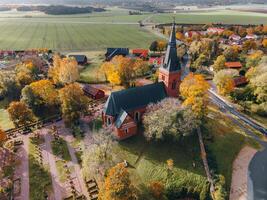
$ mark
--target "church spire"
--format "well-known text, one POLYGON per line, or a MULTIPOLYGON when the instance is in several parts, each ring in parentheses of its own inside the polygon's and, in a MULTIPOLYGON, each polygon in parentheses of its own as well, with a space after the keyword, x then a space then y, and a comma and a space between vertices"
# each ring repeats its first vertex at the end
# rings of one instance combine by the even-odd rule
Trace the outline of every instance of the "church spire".
POLYGON ((166 53, 162 68, 163 67, 166 70, 170 72, 177 71, 181 69, 179 60, 177 55, 176 42, 176 36, 175 19, 172 26, 172 28, 170 36, 166 53))

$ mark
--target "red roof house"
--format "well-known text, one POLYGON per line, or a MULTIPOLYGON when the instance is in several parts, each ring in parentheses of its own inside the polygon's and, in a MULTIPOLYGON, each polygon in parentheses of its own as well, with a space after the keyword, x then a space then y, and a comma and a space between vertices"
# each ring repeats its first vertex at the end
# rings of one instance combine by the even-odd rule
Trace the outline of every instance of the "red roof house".
POLYGON ((226 62, 225 65, 226 68, 231 68, 238 69, 242 67, 242 64, 239 62, 226 62))
POLYGON ((149 60, 149 64, 152 65, 156 66, 157 67, 161 65, 162 63, 162 57, 150 57, 149 60))
POLYGON ((236 77, 235 76, 234 81, 236 87, 242 85, 249 83, 248 82, 245 76, 238 76, 240 77, 236 77))
POLYGON ((104 98, 105 96, 105 92, 101 90, 91 86, 88 84, 84 86, 83 89, 84 93, 93 99, 97 100, 98 99, 104 98))
POLYGON ((139 57, 142 58, 147 58, 148 56, 149 51, 146 49, 134 49, 132 50, 132 54, 134 54, 134 55, 139 57))
POLYGON ((207 29, 208 34, 209 33, 218 34, 222 34, 224 30, 223 28, 211 27, 207 29))

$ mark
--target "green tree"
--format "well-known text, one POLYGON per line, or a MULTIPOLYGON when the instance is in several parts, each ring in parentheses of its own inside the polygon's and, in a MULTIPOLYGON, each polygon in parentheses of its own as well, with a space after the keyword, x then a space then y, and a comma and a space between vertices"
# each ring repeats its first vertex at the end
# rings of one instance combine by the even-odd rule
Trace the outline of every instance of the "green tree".
POLYGON ((216 73, 217 72, 225 68, 225 66, 226 60, 224 55, 220 55, 220 57, 219 55, 215 61, 214 60, 213 69, 216 73))

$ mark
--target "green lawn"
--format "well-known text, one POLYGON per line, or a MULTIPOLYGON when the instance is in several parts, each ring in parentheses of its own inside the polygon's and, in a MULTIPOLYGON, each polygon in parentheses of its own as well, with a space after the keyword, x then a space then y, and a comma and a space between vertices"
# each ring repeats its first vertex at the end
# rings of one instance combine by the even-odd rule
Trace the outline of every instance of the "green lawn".
POLYGON ((255 148, 259 148, 259 144, 258 144, 250 138, 247 137, 242 130, 229 119, 226 117, 216 109, 214 107, 210 107, 210 111, 209 118, 203 130, 204 138, 208 135, 213 137, 207 137, 205 143, 215 159, 217 164, 218 173, 224 175, 226 180, 226 188, 229 193, 230 189, 232 173, 232 166, 233 162, 240 151, 246 144, 255 148))
POLYGON ((67 143, 64 139, 60 138, 57 140, 53 140, 51 144, 52 146, 52 150, 54 155, 59 157, 66 161, 70 161, 71 160, 71 156, 70 156, 68 148, 67 143))
POLYGON ((45 200, 45 193, 47 192, 51 192, 52 188, 52 182, 50 174, 48 170, 48 167, 41 166, 37 160, 37 145, 42 144, 43 140, 32 138, 30 138, 29 149, 29 174, 30 194, 30 200, 45 200))
POLYGON ((88 56, 90 64, 84 67, 85 68, 81 70, 80 75, 80 81, 88 83, 92 83, 105 82, 105 75, 100 70, 99 71, 100 67, 104 61, 104 56, 105 52, 103 51, 92 51, 90 52, 89 52, 84 53, 88 56))
MULTIPOLYGON (((136 136, 120 143, 118 149, 118 156, 123 160, 127 160, 130 164, 130 172, 135 183, 144 194, 144 199, 152 199, 147 191, 147 187, 151 181, 160 181, 164 183, 167 189, 173 188, 176 192, 181 192, 182 189, 193 191, 193 188, 198 195, 201 191, 208 195, 206 179, 200 156, 198 140, 196 136, 189 137, 179 142, 170 142, 154 143, 148 144, 142 136, 136 136), (169 159, 174 159, 174 164, 173 175, 170 175, 166 183, 166 179, 168 175, 167 171, 166 162, 169 159), (195 167, 192 166, 194 162, 195 167)), ((178 195, 179 197, 183 197, 182 195, 178 195)))
POLYGON ((72 173, 74 171, 74 167, 68 168, 63 167, 65 166, 66 162, 62 160, 57 160, 56 163, 57 173, 58 171, 60 181, 63 183, 68 180, 67 177, 67 175, 72 173))
POLYGON ((13 123, 10 119, 7 111, 6 110, 6 106, 8 105, 8 101, 7 100, 4 100, 0 101, 0 126, 3 130, 7 130, 13 128, 14 128, 14 124, 13 123))

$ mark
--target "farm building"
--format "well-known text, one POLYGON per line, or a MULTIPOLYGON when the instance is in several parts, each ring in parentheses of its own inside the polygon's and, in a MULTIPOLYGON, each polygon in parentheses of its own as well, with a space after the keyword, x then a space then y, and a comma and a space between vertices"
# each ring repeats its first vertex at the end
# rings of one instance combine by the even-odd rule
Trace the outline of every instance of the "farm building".
POLYGON ((178 96, 178 90, 181 80, 181 71, 180 62, 177 56, 176 42, 175 29, 175 24, 173 24, 172 31, 166 53, 164 61, 161 65, 159 72, 159 83, 150 84, 143 86, 115 92, 111 93, 104 107, 102 114, 102 118, 104 126, 111 127, 114 131, 114 135, 120 140, 124 139, 136 134, 138 129, 138 125, 141 121, 142 117, 146 110, 146 108, 149 104, 158 102, 169 96, 170 97, 174 97, 178 96))
POLYGON ((107 48, 107 51, 105 55, 107 61, 110 60, 115 56, 120 55, 125 56, 129 55, 129 48, 107 48))
POLYGON ((242 68, 242 64, 239 62, 226 62, 225 65, 226 68, 238 69, 242 68))
POLYGON ((84 93, 90 97, 91 98, 95 100, 100 99, 105 97, 105 92, 102 90, 96 88, 88 84, 86 84, 83 88, 84 93))
POLYGON ((133 49, 132 52, 132 54, 138 57, 143 59, 147 59, 149 51, 146 49, 133 49))
POLYGON ((245 76, 240 76, 236 77, 232 80, 234 80, 234 83, 236 87, 247 84, 248 82, 248 81, 245 76))
POLYGON ((83 55, 69 55, 69 57, 74 57, 79 65, 83 65, 87 64, 88 60, 87 56, 83 55))

